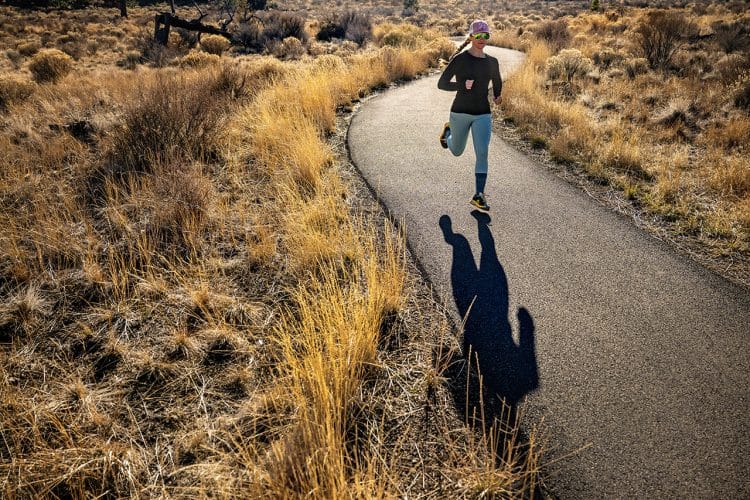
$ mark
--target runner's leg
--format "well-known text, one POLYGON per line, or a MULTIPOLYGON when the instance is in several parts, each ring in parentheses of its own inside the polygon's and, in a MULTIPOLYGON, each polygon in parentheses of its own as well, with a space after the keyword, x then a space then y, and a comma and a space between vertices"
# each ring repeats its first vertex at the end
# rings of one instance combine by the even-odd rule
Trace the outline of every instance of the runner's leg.
POLYGON ((476 194, 483 193, 485 188, 488 169, 488 149, 491 136, 491 114, 476 116, 471 125, 472 139, 475 151, 476 159, 475 165, 476 187, 476 194))
POLYGON ((471 124, 475 116, 467 114, 450 112, 450 130, 446 137, 447 145, 454 156, 459 156, 464 152, 466 145, 471 124))

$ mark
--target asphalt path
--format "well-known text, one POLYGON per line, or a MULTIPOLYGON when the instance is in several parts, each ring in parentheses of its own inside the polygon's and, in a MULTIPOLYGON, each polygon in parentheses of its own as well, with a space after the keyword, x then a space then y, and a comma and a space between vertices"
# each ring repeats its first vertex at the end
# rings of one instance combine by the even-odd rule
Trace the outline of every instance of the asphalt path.
MULTIPOLYGON (((347 139, 352 159, 394 218, 405 221, 409 245, 455 318, 467 316, 464 345, 476 351, 488 388, 520 407, 526 422, 542 422, 550 441, 545 483, 561 498, 750 498, 750 440, 748 406, 750 398, 750 294, 690 261, 636 227, 629 219, 614 213, 493 135, 490 147, 490 166, 486 191, 491 210, 489 217, 479 216, 468 203, 474 186, 472 142, 458 159, 438 145, 437 136, 448 115, 453 93, 437 90, 437 76, 431 76, 385 92, 365 102, 352 119, 347 139)), ((487 48, 500 61, 503 77, 522 59, 519 52, 487 48)))

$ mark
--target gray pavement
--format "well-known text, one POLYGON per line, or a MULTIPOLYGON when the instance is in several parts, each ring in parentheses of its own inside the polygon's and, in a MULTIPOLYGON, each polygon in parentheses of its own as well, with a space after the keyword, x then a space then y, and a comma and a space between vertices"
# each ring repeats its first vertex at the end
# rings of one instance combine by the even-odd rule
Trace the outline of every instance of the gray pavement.
MULTIPOLYGON (((394 217, 405 220, 409 244, 439 293, 458 319, 474 300, 466 329, 467 341, 477 353, 489 387, 512 401, 519 401, 526 422, 543 422, 550 440, 549 460, 583 449, 546 467, 547 483, 560 498, 750 498, 750 437, 748 412, 750 395, 750 294, 684 258, 619 216, 493 136, 487 190, 491 221, 473 215, 468 201, 474 190, 472 143, 458 159, 438 145, 437 136, 447 118, 453 94, 436 89, 437 75, 387 91, 363 104, 353 119, 347 136, 352 159, 394 217)), ((500 60, 503 74, 521 59, 518 52, 490 49, 500 60)))

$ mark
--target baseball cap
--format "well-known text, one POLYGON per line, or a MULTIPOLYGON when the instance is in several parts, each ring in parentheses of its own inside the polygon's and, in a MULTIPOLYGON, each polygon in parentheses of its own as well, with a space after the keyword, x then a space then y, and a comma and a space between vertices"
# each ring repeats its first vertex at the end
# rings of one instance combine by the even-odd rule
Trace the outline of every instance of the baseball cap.
POLYGON ((471 23, 470 28, 469 35, 473 35, 479 33, 490 33, 490 28, 487 22, 483 20, 475 20, 471 23))

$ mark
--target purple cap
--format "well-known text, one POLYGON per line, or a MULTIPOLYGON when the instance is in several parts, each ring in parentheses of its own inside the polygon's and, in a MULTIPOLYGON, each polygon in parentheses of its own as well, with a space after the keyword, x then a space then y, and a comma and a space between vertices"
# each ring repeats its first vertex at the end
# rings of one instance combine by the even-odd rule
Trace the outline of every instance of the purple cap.
POLYGON ((476 20, 471 23, 470 27, 469 36, 474 35, 478 33, 490 33, 490 28, 487 22, 483 20, 476 20))

